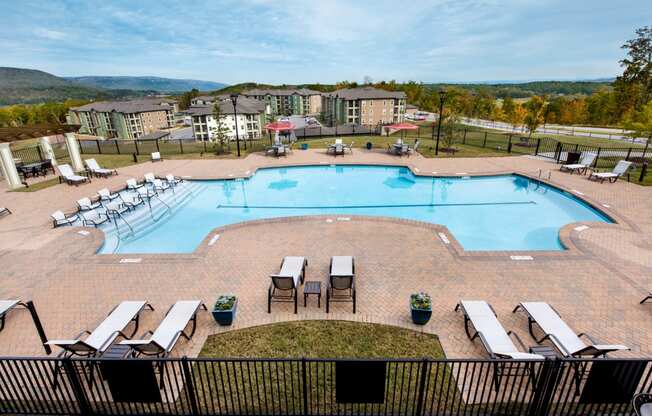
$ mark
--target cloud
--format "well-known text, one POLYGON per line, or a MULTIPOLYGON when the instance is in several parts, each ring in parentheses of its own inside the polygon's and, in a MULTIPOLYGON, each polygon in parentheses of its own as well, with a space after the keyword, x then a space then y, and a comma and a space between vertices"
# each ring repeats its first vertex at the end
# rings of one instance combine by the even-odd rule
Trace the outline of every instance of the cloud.
POLYGON ((53 30, 45 28, 35 28, 34 33, 39 37, 51 40, 61 40, 66 38, 67 34, 61 31, 53 30))

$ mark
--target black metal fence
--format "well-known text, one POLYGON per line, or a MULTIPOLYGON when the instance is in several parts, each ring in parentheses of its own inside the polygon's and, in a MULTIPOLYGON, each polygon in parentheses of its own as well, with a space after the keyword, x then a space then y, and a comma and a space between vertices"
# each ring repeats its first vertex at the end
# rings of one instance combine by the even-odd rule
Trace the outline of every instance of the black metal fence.
MULTIPOLYGON (((40 146, 31 146, 18 149, 12 149, 12 155, 16 158, 18 163, 27 164, 44 161, 46 157, 40 146)), ((62 158, 68 158, 68 152, 65 143, 57 143, 51 145, 55 156, 57 159, 62 158)))
POLYGON ((652 391, 652 365, 650 360, 631 360, 609 359, 583 360, 576 359, 529 361, 501 360, 340 360, 318 359, 90 359, 6 358, 0 360, 0 412, 7 414, 127 415, 146 414, 179 415, 411 415, 632 415, 631 400, 636 393, 652 391))

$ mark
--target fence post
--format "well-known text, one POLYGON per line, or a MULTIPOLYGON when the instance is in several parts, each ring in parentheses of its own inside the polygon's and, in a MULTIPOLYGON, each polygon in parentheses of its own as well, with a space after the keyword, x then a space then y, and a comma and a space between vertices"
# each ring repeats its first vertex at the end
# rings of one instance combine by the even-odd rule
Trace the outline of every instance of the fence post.
POLYGON ((206 141, 207 140, 202 140, 204 152, 205 153, 207 152, 206 141))
POLYGON ((183 154, 184 153, 183 144, 182 140, 180 139, 179 138, 179 142, 181 154, 183 154))
POLYGON ((462 144, 466 144, 467 131, 468 131, 465 127, 464 131, 462 144))
POLYGON ((193 380, 191 371, 188 363, 188 359, 185 355, 181 360, 182 368, 184 377, 184 381, 186 385, 186 390, 188 398, 190 403, 191 411, 193 415, 198 415, 199 413, 196 394, 193 380))
POLYGON ((137 156, 138 155, 140 155, 139 150, 138 144, 138 140, 134 140, 134 143, 137 156))
POLYGON ((117 151, 117 154, 121 154, 119 146, 119 142, 118 139, 114 139, 117 151))
POLYGON ((629 161, 630 156, 631 156, 632 149, 631 146, 628 150, 627 156, 626 156, 625 160, 628 161, 629 161))
POLYGON ((639 182, 643 182, 647 174, 648 164, 648 162, 643 162, 641 169, 641 172, 639 178, 639 182))
MULTIPOLYGON (((90 405, 83 389, 76 370, 71 358, 63 358, 62 363, 71 385, 73 393, 77 402, 79 406, 80 414, 85 415, 93 415, 93 410, 90 405)), ((94 366, 94 363, 90 364, 94 366)))
POLYGON ((483 148, 486 147, 487 135, 488 133, 485 131, 484 135, 483 148))
POLYGON ((555 159, 558 164, 559 162, 561 157, 561 153, 562 147, 561 142, 557 142, 555 152, 555 159))
POLYGON ((535 150, 535 156, 538 155, 541 141, 541 138, 538 138, 537 140, 537 144, 535 150))
POLYGON ((554 393, 556 389, 558 381, 561 375, 562 365, 563 361, 556 359, 546 359, 542 364, 537 380, 535 381, 534 394, 527 413, 528 415, 543 416, 547 415, 551 403, 554 397, 554 393))
POLYGON ((159 141, 158 137, 156 140, 156 144, 157 152, 161 153, 160 152, 159 141))
POLYGON ((647 150, 648 150, 649 143, 650 139, 649 138, 646 142, 644 150, 643 149, 642 159, 645 159, 647 150))
POLYGON ((512 136, 510 133, 508 136, 508 141, 507 152, 510 153, 512 152, 512 136))
POLYGON ((305 357, 303 357, 301 362, 302 374, 302 384, 303 410, 302 414, 304 415, 308 415, 308 401, 307 380, 307 376, 306 361, 305 357))
POLYGON ((427 376, 429 372, 429 364, 428 359, 424 358, 420 366, 420 376, 418 389, 417 404, 416 413, 415 411, 414 416, 419 416, 423 414, 423 407, 425 396, 425 388, 427 380, 427 376))
POLYGON ((599 160, 601 151, 601 147, 598 147, 598 149, 596 155, 595 162, 594 160, 593 166, 594 168, 597 167, 598 161, 599 160))

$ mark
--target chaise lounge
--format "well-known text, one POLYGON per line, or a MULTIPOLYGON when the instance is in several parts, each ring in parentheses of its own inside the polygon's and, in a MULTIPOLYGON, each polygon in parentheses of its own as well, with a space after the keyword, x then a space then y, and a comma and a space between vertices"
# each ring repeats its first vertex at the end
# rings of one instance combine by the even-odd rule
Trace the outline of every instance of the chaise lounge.
POLYGON ((632 162, 620 160, 613 169, 612 172, 591 172, 588 178, 590 180, 594 180, 599 181, 602 183, 607 179, 610 183, 614 183, 631 168, 632 162))
POLYGON ((94 158, 85 160, 86 165, 91 174, 95 175, 97 177, 107 177, 118 173, 116 169, 111 169, 101 168, 94 158))
POLYGON ((97 208, 101 207, 101 203, 99 201, 97 202, 92 202, 89 197, 85 197, 78 200, 77 199, 77 204, 80 211, 86 211, 93 210, 97 208))
POLYGON ((272 281, 268 290, 268 313, 271 313, 271 306, 272 302, 294 302, 294 313, 297 314, 298 294, 298 287, 305 281, 305 270, 308 263, 305 257, 291 256, 285 256, 282 261, 279 273, 270 275, 272 281))
POLYGON ((545 302, 522 302, 514 308, 513 313, 522 310, 527 314, 529 331, 534 340, 540 345, 544 340, 549 340, 560 353, 565 357, 597 357, 601 356, 605 357, 609 352, 629 350, 628 346, 620 345, 596 344, 594 340, 587 334, 583 333, 577 334, 562 320, 561 316, 552 306, 545 302), (543 333, 543 337, 537 338, 534 332, 534 324, 537 324, 543 333), (586 337, 590 343, 588 344, 582 341, 581 337, 586 337))
POLYGON ((0 217, 4 217, 3 216, 12 214, 12 213, 8 208, 4 207, 0 207, 0 217))
POLYGON ((53 225, 55 228, 60 226, 67 225, 71 225, 79 220, 79 214, 75 213, 68 216, 63 213, 63 212, 59 210, 50 215, 53 220, 53 225))
POLYGON ((356 302, 355 275, 355 265, 353 256, 332 256, 330 264, 330 276, 326 294, 326 312, 329 313, 330 306, 330 302, 352 302, 353 306, 353 313, 356 314, 356 302))
POLYGON ((74 173, 70 165, 66 164, 62 164, 57 166, 60 174, 64 181, 70 185, 74 185, 77 186, 82 183, 90 182, 90 178, 85 176, 81 176, 74 173))
POLYGON ((583 152, 579 163, 571 164, 565 164, 560 166, 560 171, 567 171, 571 173, 577 172, 583 175, 594 162, 597 154, 590 152, 583 152))

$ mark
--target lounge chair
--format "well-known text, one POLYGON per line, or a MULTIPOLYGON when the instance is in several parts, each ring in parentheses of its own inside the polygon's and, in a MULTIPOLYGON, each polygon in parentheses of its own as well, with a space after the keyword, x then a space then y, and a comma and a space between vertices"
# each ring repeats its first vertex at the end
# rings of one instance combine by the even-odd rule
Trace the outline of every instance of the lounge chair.
POLYGON ((97 202, 93 202, 87 197, 85 197, 78 200, 77 199, 77 204, 79 208, 80 211, 84 211, 93 210, 97 208, 101 207, 101 203, 99 201, 97 202))
POLYGON ((95 159, 86 159, 85 163, 90 172, 97 177, 106 177, 110 176, 114 174, 118 174, 117 170, 113 169, 109 169, 101 168, 95 159))
POLYGON ((105 207, 106 211, 107 217, 114 216, 119 216, 124 213, 130 210, 130 207, 123 203, 119 202, 115 201, 117 202, 111 202, 107 203, 105 207))
POLYGON ((135 190, 144 186, 144 183, 139 183, 133 178, 129 178, 126 182, 126 189, 133 190, 135 190))
POLYGON ((164 318, 155 331, 148 331, 145 335, 151 335, 149 339, 133 340, 126 340, 121 342, 121 345, 128 345, 132 350, 134 356, 141 355, 145 355, 163 357, 167 356, 172 350, 180 337, 190 340, 194 334, 196 327, 196 320, 199 309, 207 310, 205 304, 198 300, 191 301, 177 301, 167 312, 164 318), (185 329, 192 321, 192 329, 190 333, 186 333, 185 329))
POLYGON ((158 178, 155 177, 153 173, 147 173, 144 175, 145 183, 151 185, 155 192, 159 191, 164 192, 168 189, 170 189, 170 185, 158 178))
POLYGON ((96 210, 86 211, 81 213, 82 222, 84 226, 92 225, 94 228, 104 223, 109 220, 108 214, 100 212, 96 210))
POLYGON ((527 349, 517 334, 511 331, 507 332, 498 320, 496 314, 491 305, 484 301, 469 301, 461 300, 455 307, 456 312, 461 309, 464 315, 464 323, 467 336, 472 340, 479 338, 484 348, 492 359, 510 358, 520 360, 545 359, 542 355, 522 352, 518 349, 510 337, 513 336, 520 345, 523 350, 527 349), (475 332, 471 333, 469 323, 473 325, 475 332))
POLYGON ((271 313, 271 302, 294 302, 294 313, 297 314, 298 296, 298 287, 304 282, 305 276, 305 270, 307 266, 307 261, 304 257, 290 256, 285 256, 282 261, 279 273, 270 275, 272 281, 268 290, 268 313, 271 313))
POLYGON ((67 225, 71 225, 79 220, 79 214, 75 213, 68 216, 63 213, 63 212, 59 210, 50 215, 53 220, 53 224, 55 228, 60 226, 67 225))
POLYGON ((346 150, 348 150, 352 155, 353 151, 353 147, 355 142, 353 141, 349 144, 344 144, 345 151, 346 150))
POLYGON ((647 295, 644 299, 640 301, 640 304, 642 304, 652 299, 652 293, 651 293, 647 295))
POLYGON ((181 178, 178 178, 171 174, 167 174, 165 178, 166 182, 172 187, 174 187, 179 184, 183 181, 181 178))
POLYGON ((612 172, 598 172, 594 171, 589 174, 589 180, 594 180, 599 181, 602 183, 607 180, 612 183, 616 182, 618 179, 628 171, 632 164, 632 162, 620 160, 613 169, 612 172))
POLYGON ((583 175, 594 162, 597 154, 590 152, 583 152, 579 163, 571 164, 565 164, 560 166, 560 171, 567 171, 571 173, 577 172, 583 175))
POLYGON ((0 300, 0 331, 4 330, 6 315, 18 305, 24 305, 18 300, 0 300))
POLYGON ((145 301, 123 301, 115 307, 103 321, 92 332, 84 331, 72 340, 51 340, 45 344, 62 347, 64 356, 78 355, 81 356, 93 356, 100 355, 105 352, 118 337, 129 339, 137 332, 138 328, 140 313, 146 308, 153 311, 154 309, 150 304, 145 301), (129 336, 124 333, 125 328, 133 321, 135 325, 133 333, 129 336), (80 337, 87 333, 88 335, 83 341, 80 337))
POLYGON ((160 152, 154 152, 152 153, 151 154, 151 161, 154 162, 162 161, 161 155, 160 152))
POLYGON ((411 154, 416 153, 420 144, 420 142, 421 141, 417 140, 412 148, 408 147, 407 152, 408 158, 411 154))
POLYGON ((330 302, 352 302, 353 306, 353 313, 356 313, 356 300, 355 277, 355 269, 354 258, 351 256, 332 256, 330 264, 330 276, 326 294, 326 312, 329 313, 330 302))
POLYGON ((110 202, 120 197, 120 193, 114 193, 110 192, 108 188, 103 188, 98 191, 98 197, 99 201, 106 203, 106 202, 110 202))
POLYGON ((562 319, 559 313, 551 306, 545 302, 522 302, 513 309, 514 313, 521 309, 528 315, 528 322, 529 332, 538 344, 542 343, 545 340, 549 340, 564 357, 583 357, 587 356, 591 357, 606 356, 608 353, 616 351, 629 350, 629 348, 623 345, 608 345, 596 344, 592 338, 584 333, 576 334, 562 319), (534 333, 534 324, 537 324, 543 332, 544 336, 538 339, 534 333), (586 344, 580 337, 585 337, 589 340, 590 344, 586 344))
POLYGON ((61 176, 66 183, 77 186, 82 183, 90 182, 90 178, 85 176, 81 176, 74 173, 70 165, 66 164, 62 164, 57 166, 58 169, 61 176))
POLYGON ((130 209, 134 209, 138 206, 144 203, 144 200, 142 199, 138 193, 126 193, 124 192, 119 194, 120 199, 124 205, 128 207, 130 209))
POLYGON ((8 208, 4 207, 0 207, 0 217, 7 215, 13 214, 12 213, 8 208))
POLYGON ((632 406, 637 416, 652 416, 652 393, 637 393, 632 399, 632 406))

